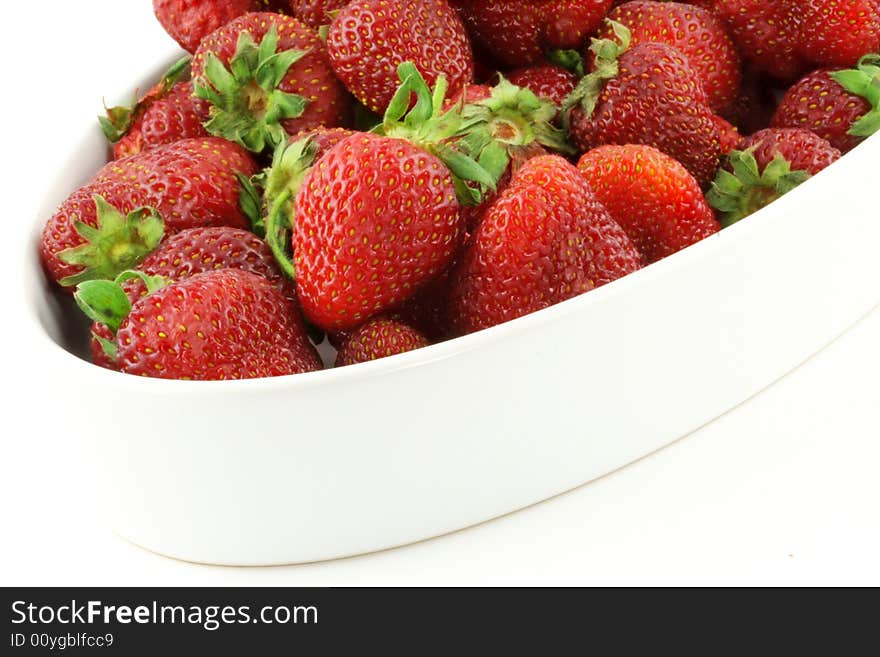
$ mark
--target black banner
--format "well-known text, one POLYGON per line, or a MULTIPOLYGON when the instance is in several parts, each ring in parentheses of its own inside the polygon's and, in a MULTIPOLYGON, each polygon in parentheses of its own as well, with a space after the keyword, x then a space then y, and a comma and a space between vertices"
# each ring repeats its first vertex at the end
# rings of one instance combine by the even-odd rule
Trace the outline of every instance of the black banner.
POLYGON ((210 655, 341 654, 372 652, 415 655, 440 649, 471 655, 479 647, 493 654, 503 647, 517 654, 580 654, 591 648, 605 647, 601 654, 642 654, 646 645, 669 648, 701 647, 708 656, 738 646, 755 655, 775 647, 787 655, 795 644, 805 644, 814 649, 824 644, 820 635, 832 630, 834 617, 846 609, 846 632, 835 634, 827 645, 836 654, 847 654, 845 647, 876 648, 876 603, 863 606, 849 594, 823 594, 820 604, 801 594, 791 600, 788 592, 734 591, 475 589, 3 589, 4 634, 0 639, 0 655, 210 655))

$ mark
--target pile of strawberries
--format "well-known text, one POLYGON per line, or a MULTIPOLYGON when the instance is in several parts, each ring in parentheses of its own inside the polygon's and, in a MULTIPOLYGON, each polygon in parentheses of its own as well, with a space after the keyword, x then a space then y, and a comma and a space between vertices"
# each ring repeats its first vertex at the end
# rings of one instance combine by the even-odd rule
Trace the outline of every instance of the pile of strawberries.
POLYGON ((155 14, 168 33, 190 54, 132 106, 110 108, 100 122, 112 144, 113 159, 67 199, 45 225, 40 248, 46 272, 91 319, 94 362, 121 372, 151 377, 204 380, 270 377, 322 369, 316 345, 326 338, 338 349, 337 366, 389 356, 494 326, 595 289, 694 244, 760 209, 825 168, 880 127, 880 0, 694 0, 690 3, 631 0, 154 0, 155 14))

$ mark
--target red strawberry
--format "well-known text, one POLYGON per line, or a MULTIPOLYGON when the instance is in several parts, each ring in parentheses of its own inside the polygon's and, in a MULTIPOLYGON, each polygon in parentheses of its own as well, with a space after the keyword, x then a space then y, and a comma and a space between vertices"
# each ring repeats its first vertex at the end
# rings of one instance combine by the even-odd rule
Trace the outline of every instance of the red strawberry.
POLYGON ((349 0, 288 0, 292 15, 307 25, 316 29, 331 23, 333 14, 345 6, 349 0))
POLYGON ((116 331, 115 355, 120 371, 133 375, 169 379, 205 380, 244 379, 290 375, 321 369, 318 353, 308 339, 294 303, 266 278, 237 269, 222 269, 197 275, 164 287, 154 279, 149 286, 152 292, 132 305, 117 281, 90 281, 79 286, 76 299, 87 315, 116 331))
POLYGON ((398 305, 448 266, 463 236, 462 216, 452 176, 440 160, 407 141, 365 134, 350 138, 327 153, 309 173, 296 200, 293 248, 298 290, 305 315, 315 324, 326 329, 346 329, 361 324, 365 319, 398 305))
POLYGON ((717 0, 715 9, 726 23, 743 56, 759 71, 767 73, 781 80, 789 80, 797 77, 806 66, 800 51, 800 22, 802 18, 800 12, 792 12, 792 0, 717 0))
POLYGON ((744 57, 753 63, 758 70, 766 72, 782 80, 792 80, 801 75, 811 64, 826 67, 841 67, 854 66, 863 55, 877 51, 880 46, 880 4, 875 0, 717 0, 716 10, 727 23, 744 57))
MULTIPOLYGON (((741 82, 740 60, 739 55, 722 22, 713 12, 684 3, 635 0, 617 7, 608 15, 608 19, 625 25, 631 32, 632 45, 651 42, 668 44, 685 56, 702 83, 712 108, 717 112, 726 108, 736 98, 741 82)), ((600 38, 613 38, 614 32, 610 22, 599 33, 600 38)))
MULTIPOLYGON (((293 283, 282 274, 270 250, 264 241, 248 231, 227 227, 209 227, 186 230, 170 237, 140 263, 138 270, 152 277, 158 276, 171 281, 180 281, 202 273, 222 269, 236 269, 250 272, 266 278, 282 291, 288 299, 295 301, 296 295, 293 283)), ((115 361, 110 358, 103 348, 102 340, 113 340, 112 331, 106 326, 96 322, 92 327, 92 352, 95 363, 109 369, 117 369, 115 361)), ((147 288, 141 279, 135 278, 123 284, 123 288, 132 304, 147 294, 147 288)))
MULTIPOLYGON (((295 217, 288 223, 293 226, 293 264, 287 264, 294 273, 303 310, 313 324, 329 331, 343 331, 358 326, 369 318, 399 306, 446 269, 457 252, 463 233, 461 202, 479 203, 481 189, 495 186, 499 174, 489 173, 506 167, 503 149, 480 154, 485 167, 456 147, 451 138, 467 135, 461 132, 467 123, 456 108, 444 112, 444 77, 432 93, 412 62, 398 67, 402 83, 389 106, 378 134, 356 134, 330 150, 308 171, 295 199, 295 217), (413 94, 418 100, 408 113, 413 94)), ((291 195, 285 190, 270 204, 282 217, 291 195)), ((283 223, 271 211, 266 225, 283 223)), ((302 142, 290 148, 307 152, 302 142)))
POLYGON ((473 55, 463 25, 446 0, 424 0, 416 3, 403 0, 355 0, 345 6, 331 24, 327 46, 335 72, 360 102, 373 112, 383 114, 394 95, 398 85, 397 68, 402 62, 412 62, 432 87, 441 74, 446 76, 450 90, 454 93, 474 81, 473 55))
POLYGON ((794 127, 808 129, 825 139, 844 153, 849 151, 880 128, 880 59, 879 55, 870 55, 863 58, 857 69, 837 70, 824 69, 813 72, 791 87, 783 99, 772 121, 772 127, 794 127))
POLYGON ((212 104, 206 127, 211 133, 236 142, 256 153, 284 142, 287 136, 323 125, 336 126, 345 123, 350 112, 350 99, 334 75, 323 43, 315 31, 293 18, 274 13, 248 13, 232 21, 204 39, 193 60, 193 76, 196 93, 212 104))
POLYGON ((708 184, 714 176, 722 150, 719 124, 697 75, 684 56, 673 47, 660 43, 643 42, 630 48, 628 28, 615 23, 616 40, 595 40, 591 49, 596 57, 594 71, 583 79, 564 107, 574 143, 583 153, 603 144, 643 144, 653 146, 680 161, 703 184, 708 184))
POLYGON ((730 154, 727 166, 721 169, 707 197, 710 203, 720 214, 722 225, 728 226, 746 217, 787 193, 841 157, 841 153, 825 140, 807 130, 791 128, 769 128, 743 140, 739 149, 730 154))
POLYGON ((430 342, 420 331, 402 322, 387 318, 375 318, 357 329, 344 341, 337 355, 336 366, 340 367, 367 362, 404 353, 429 346, 430 342))
POLYGON ((611 0, 570 0, 559 2, 543 0, 453 0, 454 4, 474 40, 507 68, 534 66, 542 61, 546 51, 556 48, 579 48, 590 34, 597 29, 611 4, 611 0))
POLYGON ((121 271, 134 267, 160 242, 164 231, 175 233, 187 228, 206 226, 247 226, 247 220, 239 206, 239 187, 235 174, 250 176, 256 173, 258 165, 248 153, 232 143, 214 137, 179 141, 106 164, 90 184, 73 193, 47 223, 42 234, 41 253, 44 264, 53 279, 68 287, 92 278, 113 278, 121 271), (95 195, 103 198, 96 204, 95 195), (131 215, 124 219, 120 213, 131 215))
POLYGON ((509 68, 531 66, 541 61, 547 48, 542 36, 545 4, 543 0, 536 2, 525 2, 521 0, 451 0, 475 44, 504 66, 509 68))
POLYGON ((567 97, 576 88, 578 80, 573 74, 561 67, 548 64, 518 69, 508 74, 507 78, 512 84, 528 89, 540 98, 548 99, 558 106, 562 105, 567 97))
POLYGON ((577 169, 557 155, 532 158, 515 174, 511 183, 488 210, 452 276, 449 318, 455 334, 471 333, 530 313, 589 291, 638 269, 641 263, 640 255, 624 231, 608 214, 577 169))
POLYGON ((206 36, 235 18, 249 11, 257 11, 259 7, 259 0, 153 0, 154 11, 157 18, 168 33, 188 52, 195 53, 200 43, 206 36))
POLYGON ((809 0, 796 2, 788 0, 792 7, 792 11, 801 14, 800 31, 800 46, 803 56, 816 65, 828 67, 844 67, 855 66, 862 56, 880 50, 880 3, 875 0, 809 0))
POLYGON ((578 167, 597 197, 613 218, 626 232, 641 253, 647 265, 675 253, 719 231, 720 227, 696 180, 679 162, 652 147, 635 145, 625 146, 608 145, 592 150, 581 158, 578 167))
POLYGON ((492 87, 485 85, 471 84, 464 87, 456 93, 445 100, 444 105, 444 109, 449 109, 458 104, 472 104, 490 98, 492 91, 492 87))
POLYGON ((202 101, 194 97, 192 83, 179 81, 189 63, 189 57, 181 60, 168 71, 161 82, 131 107, 116 107, 107 109, 107 117, 98 117, 107 139, 114 143, 113 154, 116 159, 135 154, 145 150, 184 139, 209 136, 202 124, 201 117, 207 110, 202 101))
POLYGON ((600 26, 611 5, 611 0, 556 0, 546 4, 543 20, 543 31, 546 44, 552 49, 576 49, 581 47, 585 42, 600 26))

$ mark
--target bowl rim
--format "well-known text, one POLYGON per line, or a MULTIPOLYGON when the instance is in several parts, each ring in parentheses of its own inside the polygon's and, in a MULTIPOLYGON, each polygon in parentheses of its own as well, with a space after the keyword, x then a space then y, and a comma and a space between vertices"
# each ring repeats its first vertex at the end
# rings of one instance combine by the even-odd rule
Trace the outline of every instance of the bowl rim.
MULTIPOLYGON (((77 381, 89 376, 96 385, 133 386, 140 392, 181 395, 199 395, 216 392, 263 392, 268 390, 308 388, 357 382, 364 379, 395 374, 408 369, 426 366, 433 362, 449 359, 493 343, 514 339, 575 313, 582 313, 593 307, 599 307, 615 296, 628 294, 645 280, 657 279, 711 257, 721 250, 750 239, 753 233, 766 223, 785 221, 789 204, 796 203, 807 186, 812 187, 839 168, 840 161, 880 144, 880 134, 868 138, 806 183, 745 219, 685 249, 603 286, 573 298, 496 326, 409 352, 369 362, 343 367, 334 367, 312 372, 268 378, 214 381, 192 381, 139 377, 102 368, 70 352, 49 335, 39 316, 39 295, 27 295, 25 319, 28 332, 39 336, 34 348, 47 349, 45 357, 51 358, 52 349, 59 357, 53 359, 53 366, 72 370, 71 374, 77 381)), ((38 236, 46 217, 36 209, 27 247, 31 252, 24 259, 24 281, 35 275, 45 278, 39 257, 38 236)), ((85 133, 71 153, 75 153, 94 140, 99 128, 94 127, 85 133)), ((60 171, 51 178, 57 181, 61 176, 60 171)))

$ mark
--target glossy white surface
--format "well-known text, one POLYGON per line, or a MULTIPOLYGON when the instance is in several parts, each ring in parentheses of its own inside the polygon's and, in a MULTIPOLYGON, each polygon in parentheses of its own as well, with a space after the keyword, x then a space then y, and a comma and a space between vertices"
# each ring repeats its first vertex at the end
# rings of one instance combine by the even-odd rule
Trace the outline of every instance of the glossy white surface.
MULTIPOLYGON (((121 506, 126 522, 142 525, 129 530, 129 534, 146 531, 155 542, 177 542, 169 551, 188 556, 181 551, 218 550, 216 544, 224 531, 242 542, 230 545, 227 539, 221 547, 230 555, 234 550, 239 556, 210 557, 214 560, 248 561, 270 561, 331 556, 345 542, 352 551, 387 545, 433 533, 502 512, 579 483, 662 443, 715 415, 728 403, 718 399, 748 394, 785 370, 851 321, 856 314, 857 307, 870 302, 869 294, 876 293, 878 276, 875 263, 856 257, 870 247, 867 243, 877 225, 864 214, 864 230, 852 234, 852 242, 844 234, 810 233, 804 220, 798 226, 799 251, 793 261, 804 266, 803 271, 794 272, 774 255, 765 263, 780 287, 775 289, 755 269, 761 262, 762 248, 772 236, 787 237, 783 223, 796 213, 801 221, 803 211, 789 206, 787 219, 780 210, 776 219, 768 219, 761 228, 765 236, 759 244, 742 236, 739 243, 750 249, 749 270, 745 272, 732 261, 734 246, 719 251, 708 243, 683 254, 673 266, 670 261, 590 297, 588 305, 585 298, 553 312, 553 319, 530 318, 528 328, 505 327, 496 332, 495 339, 484 344, 485 337, 469 340, 478 353, 462 354, 448 345, 432 350, 438 360, 426 367, 436 371, 457 372, 443 377, 430 375, 430 385, 442 395, 465 394, 465 409, 474 408, 473 423, 487 422, 470 398, 483 398, 483 385, 475 385, 473 380, 463 382, 474 387, 471 395, 453 387, 462 375, 458 368, 446 370, 452 360, 475 357, 469 372, 483 374, 497 370, 499 362, 509 362, 502 351, 518 344, 516 355, 529 354, 526 359, 517 361, 518 370, 529 374, 523 377, 526 386, 538 383, 545 364, 540 351, 544 350, 569 366, 572 350, 564 348, 565 340, 571 339, 572 329, 553 328, 556 321, 570 321, 575 330, 606 336, 605 344, 621 344, 621 324, 599 309, 616 308, 631 320, 624 323, 634 327, 623 335, 645 338, 647 345, 631 339, 622 341, 629 347, 625 352, 633 371, 645 372, 644 359, 633 352, 642 347, 651 357, 652 370, 665 375, 654 380, 638 380, 632 394, 635 399, 650 401, 637 405, 643 417, 621 413, 619 423, 612 412, 608 415, 589 413, 590 433, 599 439, 588 441, 570 429, 584 422, 582 417, 574 418, 558 412, 549 422, 560 421, 559 431, 549 431, 549 441, 545 439, 547 420, 538 416, 542 409, 564 407, 564 397, 547 392, 560 380, 559 370, 546 377, 547 385, 535 386, 541 391, 543 401, 534 402, 530 426, 522 417, 490 418, 492 422, 506 422, 515 438, 513 447, 523 449, 512 455, 504 453, 512 446, 495 435, 496 447, 492 448, 493 435, 489 434, 474 458, 471 452, 473 442, 439 440, 454 434, 437 427, 436 440, 410 441, 401 446, 394 439, 402 434, 378 435, 374 444, 385 441, 384 448, 402 446, 401 460, 412 459, 403 466, 376 458, 372 465, 398 476, 390 478, 363 471, 376 452, 365 445, 332 438, 326 444, 316 446, 309 441, 315 434, 316 421, 303 421, 302 414, 289 409, 281 426, 286 426, 289 417, 304 432, 280 443, 274 443, 264 436, 256 439, 251 447, 266 447, 265 451, 239 452, 234 462, 226 463, 224 457, 234 453, 237 436, 229 436, 231 449, 218 455, 210 453, 217 443, 216 436, 203 436, 203 449, 197 449, 191 445, 168 444, 165 450, 151 444, 152 454, 134 451, 117 454, 118 463, 132 468, 117 485, 132 486, 121 506), (721 349, 719 361, 689 359, 685 366, 674 354, 650 347, 653 343, 667 348, 681 342, 680 324, 670 316, 669 308, 680 308, 682 313, 694 312, 689 294, 687 303, 670 291, 682 292, 678 285, 662 286, 660 280, 693 284, 695 280, 683 270, 697 262, 708 262, 710 257, 712 265, 722 264, 734 268, 715 272, 719 278, 716 286, 703 277, 695 289, 714 301, 720 296, 726 300, 719 312, 729 321, 723 322, 726 340, 708 339, 704 330, 698 339, 702 356, 709 347, 721 349), (270 487, 252 501, 239 507, 236 502, 224 504, 222 513, 196 518, 195 511, 180 513, 179 493, 184 500, 203 494, 198 485, 191 489, 181 483, 194 476, 182 457, 189 457, 200 466, 213 459, 220 474, 231 473, 231 477, 212 477, 210 472, 199 475, 219 489, 240 484, 240 465, 251 462, 255 468, 277 467, 278 477, 254 477, 254 484, 270 487), (304 540, 311 543, 311 553, 303 552, 302 535, 293 536, 294 545, 260 539, 262 554, 258 560, 241 556, 253 547, 254 535, 240 531, 241 524, 254 515, 254 509, 259 509, 259 517, 249 519, 258 525, 268 522, 272 531, 286 530, 277 520, 296 516, 298 522, 318 522, 323 529, 312 533, 304 540), (305 466, 297 458, 292 466, 302 468, 300 480, 290 483, 284 481, 290 472, 278 450, 279 444, 284 448, 296 449, 295 454, 300 457, 305 451, 324 460, 322 469, 305 466), (328 509, 339 513, 314 520, 304 516, 302 507, 290 504, 289 499, 304 499, 295 493, 303 491, 310 496, 319 495, 321 503, 333 502, 328 509), (168 502, 164 507, 140 508, 131 502, 144 495, 142 481, 164 495, 168 502), (687 391, 687 408, 681 414, 653 396, 663 393, 680 398, 687 391), (181 545, 181 534, 197 526, 200 520, 205 528, 194 537, 204 545, 181 545), (670 386, 668 372, 689 372, 695 378, 670 386), (753 318, 778 317, 781 322, 765 327, 753 318), (719 376, 718 363, 737 366, 726 376, 719 376), (620 436, 635 436, 631 442, 607 440, 614 430, 620 436), (439 480, 446 494, 440 496, 426 485, 439 480), (750 321, 735 322, 746 318, 738 304, 748 300, 750 321), (821 267, 816 267, 817 258, 807 248, 821 246, 821 267), (749 281, 755 283, 759 294, 743 295, 749 281), (362 512, 352 513, 350 500, 365 505, 362 512), (759 361, 760 372, 748 369, 743 362, 759 361), (365 486, 342 490, 346 485, 360 480, 365 486), (629 297, 638 294, 651 296, 643 303, 629 297), (651 330, 639 333, 639 325, 651 322, 651 330), (665 437, 651 431, 658 425, 663 425, 665 437), (439 457, 425 465, 423 454, 439 457), (483 506, 474 510, 468 502, 475 499, 483 506), (271 491, 279 492, 284 504, 279 504, 271 491), (500 472, 504 477, 500 486, 493 476, 500 472), (575 317, 590 310, 589 319, 575 317), (442 523, 434 522, 442 516, 452 519, 442 523), (180 469, 180 476, 171 476, 170 470, 180 469), (369 504, 370 496, 382 505, 369 504), (338 523, 340 519, 349 520, 355 524, 338 523), (235 512, 241 512, 241 518, 235 519, 235 512), (567 319, 559 320, 557 316, 567 315, 567 319), (340 524, 349 528, 340 532, 340 524), (695 380, 703 384, 690 386, 695 380), (522 348, 522 340, 530 345, 522 348), (367 485, 376 482, 372 489, 367 485)), ((359 398, 363 396, 355 386, 362 375, 334 373, 317 377, 305 377, 293 387, 313 388, 317 406, 321 404, 320 388, 334 384, 338 394, 350 394, 359 398)), ((61 388, 69 388, 69 371, 82 372, 83 364, 56 351, 44 350, 48 360, 43 361, 46 371, 55 373, 54 385, 47 385, 45 392, 56 395, 61 388)), ((81 393, 96 384, 108 397, 130 395, 119 404, 128 404, 133 396, 143 401, 142 392, 128 390, 129 382, 89 368, 81 393)), ((808 194, 806 187, 796 193, 802 197, 799 205, 816 211, 845 185, 857 186, 860 171, 853 160, 853 170, 840 173, 837 183, 829 182, 825 192, 808 194)), ((614 383, 604 380, 597 395, 583 395, 589 388, 580 388, 582 394, 593 406, 604 411, 622 404, 622 397, 613 395, 607 388, 614 383), (607 402, 600 405, 601 394, 609 394, 607 402)), ((386 372, 379 380, 397 392, 411 386, 394 384, 396 377, 407 377, 408 382, 421 376, 415 366, 425 355, 398 361, 413 364, 413 368, 405 372, 386 372)), ((611 372, 602 359, 619 360, 610 349, 603 349, 580 371, 611 372)), ((512 386, 510 381, 499 381, 498 385, 508 385, 507 398, 516 399, 522 392, 521 386, 512 386)), ((54 413, 48 425, 59 426, 74 409, 54 413)), ((215 413, 218 404, 202 398, 207 416, 215 413)), ((727 235, 747 234, 745 224, 727 235)), ((261 394, 247 405, 266 402, 265 395, 261 394)), ((98 426, 103 428, 115 426, 113 422, 104 420, 98 426)), ((707 319, 704 312, 693 318, 698 323, 707 319)), ((27 330, 24 340, 32 340, 36 334, 27 330)), ((384 372, 389 366, 385 364, 372 369, 384 372)), ((861 200, 850 196, 849 201, 855 205, 861 200)), ((582 382, 578 376, 578 385, 590 386, 590 382, 582 382)), ((275 535, 282 542, 291 536, 275 535)), ((220 423, 228 429, 232 421, 220 423)), ((519 403, 518 410, 522 411, 527 405, 519 403)), ((832 169, 824 174, 831 179, 832 169)), ((270 394, 282 396, 277 389, 270 394)), ((266 389, 259 384, 250 388, 266 389)), ((785 244, 791 246, 793 241, 786 239, 785 244)), ((206 558, 191 554, 189 558, 206 558)), ((477 379, 465 373, 464 378, 477 379)), ((823 218, 816 213, 816 222, 823 218)))

